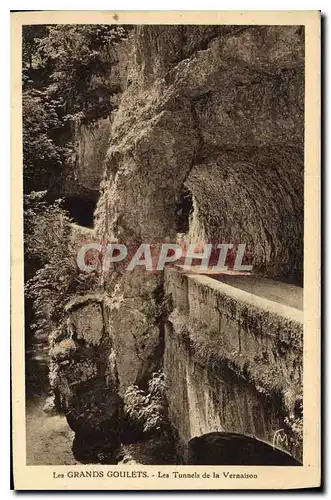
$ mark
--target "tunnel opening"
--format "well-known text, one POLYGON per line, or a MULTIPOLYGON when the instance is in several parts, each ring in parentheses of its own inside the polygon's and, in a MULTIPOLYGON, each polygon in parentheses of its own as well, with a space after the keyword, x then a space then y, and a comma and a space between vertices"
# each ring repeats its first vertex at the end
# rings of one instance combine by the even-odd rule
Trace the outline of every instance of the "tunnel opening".
POLYGON ((73 221, 74 222, 81 226, 89 228, 93 228, 94 220, 94 213, 96 206, 97 201, 92 198, 83 198, 75 195, 64 197, 63 207, 69 214, 73 221))
POLYGON ((188 444, 188 465, 244 465, 267 466, 298 466, 303 465, 287 453, 271 446, 257 439, 236 433, 220 432, 212 432, 198 437, 192 438, 188 444))
POLYGON ((187 234, 189 230, 189 223, 190 217, 193 212, 193 204, 192 195, 190 191, 184 186, 183 186, 179 196, 176 202, 175 211, 176 232, 180 234, 187 234))

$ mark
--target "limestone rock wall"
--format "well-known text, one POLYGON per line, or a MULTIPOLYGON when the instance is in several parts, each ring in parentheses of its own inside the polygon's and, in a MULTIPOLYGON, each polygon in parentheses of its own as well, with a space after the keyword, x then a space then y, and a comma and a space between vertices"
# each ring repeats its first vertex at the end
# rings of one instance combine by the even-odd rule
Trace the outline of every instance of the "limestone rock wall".
MULTIPOLYGON (((127 70, 127 83, 112 121, 110 146, 107 153, 100 197, 96 212, 96 232, 102 240, 118 241, 132 246, 176 238, 177 203, 185 186, 191 191, 194 203, 195 232, 208 239, 251 244, 256 271, 275 277, 297 282, 302 279, 303 188, 304 32, 299 26, 139 26, 134 29, 129 64, 122 72, 122 79, 127 70)), ((160 351, 160 316, 155 313, 162 302, 162 277, 138 272, 116 272, 103 277, 110 318, 109 332, 116 344, 115 353, 121 394, 127 386, 143 377, 160 351)))
POLYGON ((104 163, 109 145, 110 137, 111 123, 109 118, 102 118, 93 123, 88 125, 84 125, 77 123, 73 131, 74 154, 69 165, 64 186, 64 193, 67 195, 73 195, 90 198, 97 200, 99 195, 100 183, 103 177, 104 163))
POLYGON ((102 433, 114 433, 115 447, 118 439, 115 431, 118 427, 121 410, 121 401, 117 392, 117 375, 116 368, 112 360, 113 356, 113 348, 111 340, 104 327, 107 322, 103 302, 103 295, 96 293, 83 296, 78 296, 70 301, 66 307, 66 321, 65 326, 52 341, 50 350, 51 366, 50 379, 53 391, 58 399, 70 425, 79 434, 96 435, 102 433))
POLYGON ((129 34, 127 38, 109 48, 108 56, 110 63, 110 68, 108 78, 109 104, 109 115, 100 117, 87 123, 82 123, 79 115, 68 130, 66 139, 72 144, 73 152, 59 177, 50 190, 53 196, 75 197, 82 200, 93 201, 95 205, 100 195, 100 184, 103 178, 105 161, 110 142, 112 123, 118 107, 122 94, 129 86, 132 78, 131 74, 135 69, 135 64, 133 60, 133 44, 129 34))

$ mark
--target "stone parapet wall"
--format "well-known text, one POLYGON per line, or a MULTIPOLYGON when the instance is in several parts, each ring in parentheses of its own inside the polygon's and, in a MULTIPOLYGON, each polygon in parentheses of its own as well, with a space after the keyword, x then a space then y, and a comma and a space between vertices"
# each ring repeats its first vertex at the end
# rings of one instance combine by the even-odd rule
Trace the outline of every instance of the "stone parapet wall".
POLYGON ((303 320, 301 311, 268 300, 219 282, 206 276, 188 275, 175 268, 167 268, 165 275, 165 290, 172 298, 174 309, 166 329, 164 368, 168 378, 170 418, 180 437, 183 447, 193 437, 213 431, 236 432, 251 436, 277 446, 290 453, 300 461, 302 457, 302 443, 300 433, 293 429, 292 423, 301 425, 302 383, 302 348, 303 320), (173 386, 177 389, 174 395, 173 386))

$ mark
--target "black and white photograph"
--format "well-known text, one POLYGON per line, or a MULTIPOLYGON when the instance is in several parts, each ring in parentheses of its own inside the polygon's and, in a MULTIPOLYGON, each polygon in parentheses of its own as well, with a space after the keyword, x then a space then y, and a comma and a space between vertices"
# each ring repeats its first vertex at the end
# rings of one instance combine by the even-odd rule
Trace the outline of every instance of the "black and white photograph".
POLYGON ((24 328, 20 334, 24 351, 24 436, 24 460, 28 470, 34 466, 48 466, 53 479, 64 473, 66 484, 79 479, 120 478, 191 480, 212 465, 210 474, 224 480, 217 489, 227 489, 226 479, 233 473, 245 488, 257 488, 259 470, 277 465, 279 486, 287 467, 303 468, 307 464, 304 425, 307 406, 304 396, 305 335, 317 336, 316 323, 306 326, 306 265, 304 233, 307 214, 307 158, 305 124, 307 109, 307 27, 299 18, 297 23, 222 22, 196 23, 184 22, 121 22, 121 14, 108 15, 103 23, 23 21, 21 29, 22 203, 22 240, 24 247, 24 328))

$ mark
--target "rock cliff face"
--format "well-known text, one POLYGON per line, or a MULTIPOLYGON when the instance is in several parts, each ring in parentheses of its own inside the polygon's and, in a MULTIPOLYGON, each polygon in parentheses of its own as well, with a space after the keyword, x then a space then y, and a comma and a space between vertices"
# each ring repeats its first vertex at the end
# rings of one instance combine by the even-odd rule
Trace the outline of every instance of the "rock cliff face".
POLYGON ((67 139, 72 145, 72 154, 61 174, 50 188, 50 194, 54 197, 64 197, 67 202, 66 207, 71 214, 71 207, 76 204, 77 208, 73 214, 73 218, 81 212, 89 212, 90 225, 93 225, 93 213, 100 194, 100 184, 103 178, 105 158, 110 144, 112 124, 122 94, 127 88, 130 81, 132 69, 132 57, 133 45, 131 41, 124 39, 109 49, 108 59, 112 62, 108 77, 110 98, 109 107, 112 111, 106 117, 100 116, 95 118, 94 121, 82 122, 79 115, 67 131, 67 139))
MULTIPOLYGON (((178 224, 178 204, 185 189, 191 192, 194 211, 191 218, 194 234, 211 241, 241 242, 249 244, 253 252, 255 269, 271 276, 300 282, 302 270, 303 136, 304 83, 303 76, 304 44, 302 28, 287 26, 260 27, 214 26, 210 27, 168 26, 143 26, 136 28, 132 40, 134 56, 130 74, 132 82, 123 94, 113 122, 102 187, 96 215, 96 228, 100 237, 133 245, 163 241, 167 237, 175 241, 178 224)), ((155 310, 158 305, 152 292, 162 285, 162 276, 147 277, 138 271, 104 277, 108 303, 117 303, 112 309, 110 333, 114 341, 121 390, 142 376, 147 369, 146 360, 152 357, 159 344, 159 329, 155 322, 155 310)))
MULTIPOLYGON (((160 243, 166 240, 176 241, 178 228, 184 228, 188 238, 200 238, 206 241, 248 244, 254 256, 254 271, 299 284, 302 279, 303 227, 303 192, 304 32, 298 26, 138 26, 122 49, 116 69, 121 86, 118 107, 109 120, 101 120, 90 129, 80 128, 77 138, 77 157, 80 167, 75 170, 76 184, 96 198, 102 174, 101 191, 95 214, 95 227, 97 238, 107 242, 119 242, 134 247, 144 243, 160 243), (193 212, 186 211, 184 222, 181 201, 189 193, 193 212)), ((98 421, 108 423, 121 408, 114 395, 113 404, 100 404, 109 387, 122 397, 129 385, 145 380, 162 359, 166 308, 162 273, 153 274, 137 268, 132 272, 117 270, 102 276, 102 299, 81 303, 68 310, 68 320, 77 333, 74 342, 78 353, 76 374, 68 389, 73 399, 82 389, 79 366, 89 366, 88 377, 99 386, 100 401, 96 403, 102 414, 98 421), (98 319, 96 324, 83 325, 93 312, 98 319)), ((90 402, 76 412, 90 414, 90 402)), ((71 426, 76 427, 81 420, 76 415, 71 426)), ((67 376, 63 375, 61 387, 66 387, 67 376)))

